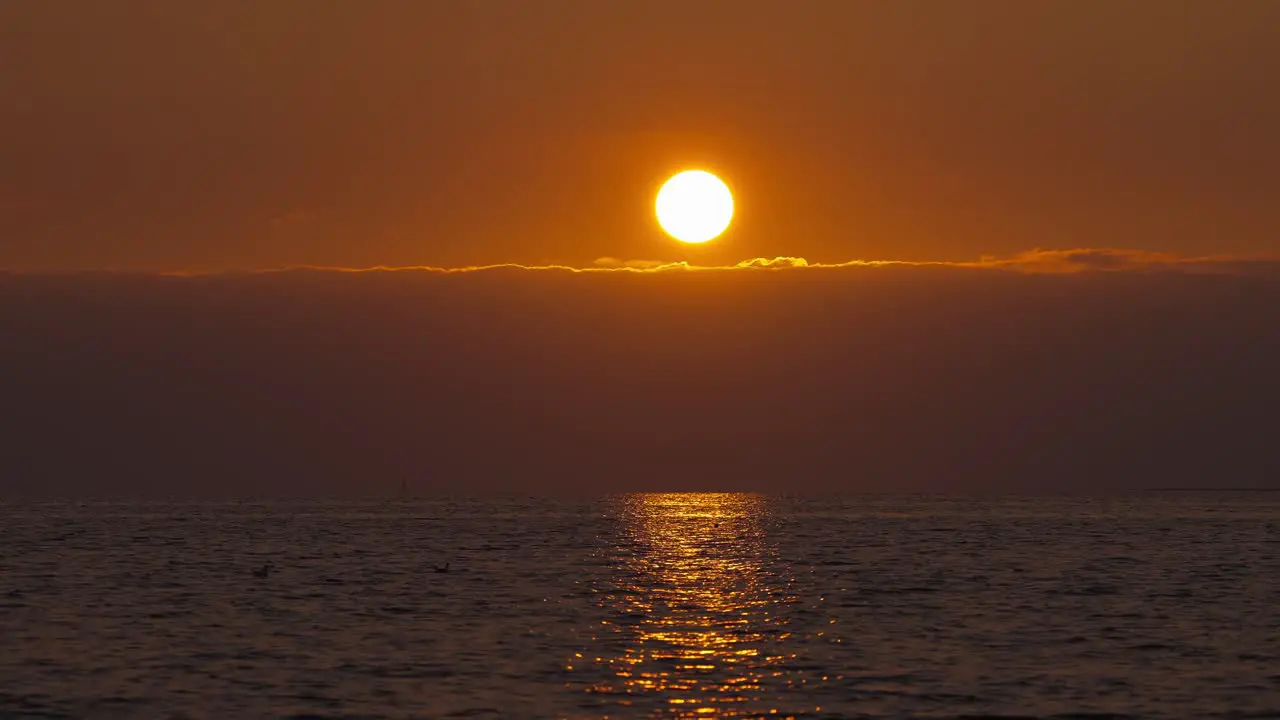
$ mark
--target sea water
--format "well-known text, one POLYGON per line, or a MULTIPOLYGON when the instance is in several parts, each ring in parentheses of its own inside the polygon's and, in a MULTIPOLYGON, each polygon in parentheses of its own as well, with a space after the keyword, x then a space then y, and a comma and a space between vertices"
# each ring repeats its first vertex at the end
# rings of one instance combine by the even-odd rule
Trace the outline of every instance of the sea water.
POLYGON ((0 503, 0 717, 151 718, 400 717, 444 718, 813 717, 926 718, 975 717, 1280 717, 1280 493, 1149 493, 1112 498, 900 497, 791 498, 741 494, 648 494, 579 499, 402 499, 373 502, 15 502, 0 503))

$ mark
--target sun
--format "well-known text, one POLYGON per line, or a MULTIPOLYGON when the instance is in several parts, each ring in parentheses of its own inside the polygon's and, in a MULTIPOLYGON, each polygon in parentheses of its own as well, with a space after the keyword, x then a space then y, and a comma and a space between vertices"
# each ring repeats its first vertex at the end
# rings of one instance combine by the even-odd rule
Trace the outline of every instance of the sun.
POLYGON ((704 243, 722 234, 729 225, 734 213, 734 200, 727 185, 713 174, 700 170, 689 170, 675 175, 664 184, 657 196, 655 206, 658 222, 665 231, 678 240, 688 243, 704 243))

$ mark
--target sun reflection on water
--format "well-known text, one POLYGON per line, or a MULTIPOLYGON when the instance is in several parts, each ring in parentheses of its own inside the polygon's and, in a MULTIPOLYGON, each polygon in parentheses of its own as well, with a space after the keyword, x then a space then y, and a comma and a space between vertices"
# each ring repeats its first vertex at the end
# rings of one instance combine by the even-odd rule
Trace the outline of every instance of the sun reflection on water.
POLYGON ((768 500, 755 494, 633 494, 622 499, 620 542, 611 561, 616 569, 607 587, 599 588, 598 603, 611 612, 600 628, 599 646, 613 651, 578 661, 599 663, 606 672, 587 692, 612 695, 620 706, 643 706, 669 717, 736 717, 770 713, 761 703, 775 692, 796 689, 785 667, 793 659, 782 650, 789 633, 777 609, 794 601, 790 579, 767 538, 768 500))

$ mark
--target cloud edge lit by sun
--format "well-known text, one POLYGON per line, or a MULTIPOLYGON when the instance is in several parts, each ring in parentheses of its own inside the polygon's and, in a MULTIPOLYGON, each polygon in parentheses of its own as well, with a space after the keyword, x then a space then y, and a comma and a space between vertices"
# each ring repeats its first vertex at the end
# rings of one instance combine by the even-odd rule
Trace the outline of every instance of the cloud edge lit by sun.
POLYGON ((825 270, 932 269, 997 272, 1026 275, 1061 275, 1114 273, 1172 273, 1188 275, 1226 275, 1280 278, 1280 255, 1236 256, 1193 256, 1114 248, 1076 248, 1072 249, 1033 249, 1007 257, 985 256, 973 261, 852 260, 832 263, 812 262, 802 257, 784 256, 748 258, 731 265, 699 265, 688 262, 600 257, 587 267, 559 264, 535 265, 508 263, 453 267, 422 265, 351 267, 300 264, 249 270, 200 271, 179 269, 153 273, 114 273, 110 271, 46 272, 0 271, 0 275, 145 274, 175 277, 192 277, 238 275, 265 275, 292 272, 376 273, 418 272, 447 275, 509 271, 560 272, 571 274, 662 274, 676 272, 808 272, 825 270))

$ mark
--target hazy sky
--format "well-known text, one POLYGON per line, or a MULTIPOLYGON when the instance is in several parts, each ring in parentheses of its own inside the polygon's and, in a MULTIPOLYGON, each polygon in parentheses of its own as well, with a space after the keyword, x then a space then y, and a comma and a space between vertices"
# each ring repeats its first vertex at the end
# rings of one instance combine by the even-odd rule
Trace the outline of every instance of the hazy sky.
POLYGON ((491 269, 453 274, 420 270, 351 273, 330 270, 182 277, 111 274, 0 276, 0 392, 9 422, 0 438, 0 498, 24 494, 316 495, 395 494, 402 479, 419 493, 675 490, 1099 492, 1157 487, 1280 487, 1276 368, 1280 366, 1280 277, 1275 266, 1200 268, 1190 273, 1113 257, 1109 273, 1035 274, 950 266, 570 272, 563 270, 491 269))
POLYGON ((220 269, 303 264, 351 266, 588 263, 599 257, 730 262, 754 256, 794 255, 822 262, 858 258, 963 259, 1040 247, 1127 247, 1195 254, 1280 253, 1280 92, 1280 3, 1273 0, 866 0, 441 0, 4 0, 0 16, 0 268, 220 269), (651 218, 651 197, 663 176, 690 165, 720 171, 739 195, 738 224, 720 242, 693 251, 665 240, 651 218))

